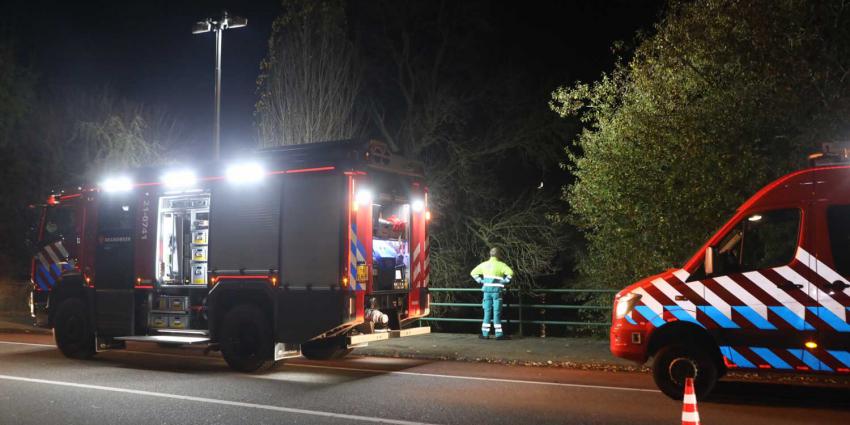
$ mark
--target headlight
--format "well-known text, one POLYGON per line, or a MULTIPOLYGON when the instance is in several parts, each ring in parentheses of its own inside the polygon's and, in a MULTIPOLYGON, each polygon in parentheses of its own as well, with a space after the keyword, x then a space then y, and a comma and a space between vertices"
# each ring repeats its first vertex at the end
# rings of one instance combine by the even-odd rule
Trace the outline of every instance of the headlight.
POLYGON ((631 293, 619 299, 616 304, 615 311, 615 315, 617 319, 621 319, 633 310, 636 303, 642 296, 638 294, 631 293))

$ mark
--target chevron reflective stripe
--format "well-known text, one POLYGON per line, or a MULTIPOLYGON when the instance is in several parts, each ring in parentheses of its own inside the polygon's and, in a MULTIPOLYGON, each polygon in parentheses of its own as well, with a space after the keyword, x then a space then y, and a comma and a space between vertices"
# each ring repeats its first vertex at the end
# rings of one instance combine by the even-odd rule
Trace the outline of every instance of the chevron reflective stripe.
POLYGON ((759 347, 749 347, 754 353, 766 361, 772 368, 779 369, 793 369, 793 367, 774 353, 769 348, 759 347))
MULTIPOLYGON (((680 300, 683 298, 682 294, 671 286, 668 282, 661 278, 657 278, 651 282, 654 286, 677 305, 681 311, 690 316, 691 320, 696 319, 696 307, 693 302, 686 300, 680 300)), ((681 317, 677 316, 681 320, 686 320, 681 317)))
POLYGON ((720 349, 724 357, 725 357, 736 366, 740 367, 749 368, 756 368, 755 364, 754 364, 736 350, 730 346, 721 346, 720 349))
POLYGON ((653 316, 656 317, 661 317, 663 323, 663 305, 656 300, 650 295, 642 288, 638 288, 631 292, 641 295, 641 297, 638 303, 642 303, 651 314, 646 314, 643 312, 640 313, 648 320, 653 320, 653 316))
POLYGON ((358 238, 356 222, 355 224, 352 220, 349 231, 350 249, 349 280, 352 284, 352 289, 359 290, 363 289, 361 282, 357 281, 357 268, 358 264, 365 264, 366 260, 365 255, 365 248, 358 238))
POLYGON ((52 248, 55 247, 55 244, 49 244, 44 247, 44 250, 48 255, 55 265, 61 262, 60 258, 54 252, 52 248))
POLYGON ((673 275, 681 281, 685 283, 690 276, 690 275, 686 270, 682 269, 679 269, 675 271, 674 270, 673 275))
MULTIPOLYGON (((776 313, 786 321, 792 324, 796 329, 801 330, 805 329, 805 306, 798 301, 787 292, 777 287, 775 283, 769 280, 759 272, 745 272, 744 276, 777 301, 782 304, 781 308, 771 306, 770 310, 776 313)), ((807 293, 803 294, 808 297, 807 293)))
MULTIPOLYGON (((850 283, 838 273, 809 253, 801 247, 798 247, 796 255, 796 259, 812 270, 829 283, 833 283, 839 281, 846 283, 850 283)), ((849 294, 847 287, 842 291, 846 294, 849 294)))
POLYGON ((36 257, 43 268, 47 270, 50 270, 50 264, 46 259, 43 254, 44 253, 37 253, 36 257))
POLYGON ((820 319, 831 327, 835 330, 839 332, 850 332, 850 324, 838 317, 829 310, 823 307, 808 307, 807 309, 814 314, 820 319))
POLYGON ((739 300, 740 300, 742 305, 749 306, 753 308, 763 319, 767 320, 767 309, 762 302, 732 279, 726 276, 719 276, 713 279, 739 300))
POLYGON ((423 286, 427 287, 429 285, 430 267, 429 242, 428 238, 426 233, 424 242, 424 246, 423 250, 425 255, 423 269, 424 276, 423 281, 423 286))
POLYGON ((778 348, 738 346, 734 347, 726 346, 721 346, 720 350, 726 361, 726 365, 731 368, 749 368, 787 370, 808 370, 828 372, 850 373, 850 352, 834 350, 821 351, 798 348, 778 348))
POLYGON ((768 320, 764 318, 760 315, 752 308, 748 306, 733 306, 734 311, 741 315, 759 329, 766 330, 777 330, 776 326, 768 320))
POLYGON ((61 241, 54 243, 55 248, 56 248, 59 252, 63 259, 69 257, 69 254, 61 242, 61 241))
POLYGON ((787 349, 787 351, 799 359, 809 367, 813 370, 818 371, 826 371, 830 372, 833 370, 829 366, 824 363, 813 354, 809 352, 802 349, 787 349))
POLYGON ((845 351, 827 350, 828 353, 847 367, 850 368, 850 352, 845 351))
POLYGON ((803 289, 798 289, 809 294, 809 297, 817 300, 818 304, 827 309, 844 321, 846 320, 846 308, 830 296, 825 291, 817 289, 817 287, 791 268, 786 266, 775 269, 781 275, 789 281, 793 283, 803 285, 803 289))

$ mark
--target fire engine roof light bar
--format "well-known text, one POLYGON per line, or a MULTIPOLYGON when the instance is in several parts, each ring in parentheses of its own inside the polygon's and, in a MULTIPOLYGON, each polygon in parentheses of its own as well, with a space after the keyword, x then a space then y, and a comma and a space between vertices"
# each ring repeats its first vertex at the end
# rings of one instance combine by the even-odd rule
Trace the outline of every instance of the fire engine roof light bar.
POLYGON ((129 177, 123 176, 118 176, 105 179, 100 185, 103 191, 112 193, 117 192, 126 192, 132 190, 133 186, 133 182, 129 177))
POLYGON ((421 212, 424 208, 424 201, 420 199, 414 199, 412 203, 412 208, 414 212, 421 212))
POLYGON ((265 169, 261 164, 254 162, 247 162, 229 165, 226 170, 226 176, 227 180, 233 183, 252 183, 260 181, 265 177, 266 173, 265 169))
POLYGON ((368 205, 372 203, 373 198, 373 194, 371 190, 367 188, 362 188, 357 191, 355 198, 356 202, 361 205, 368 205))
POLYGON ((197 183, 197 176, 193 171, 187 170, 182 170, 178 171, 174 171, 164 174, 161 179, 165 187, 172 188, 189 188, 193 186, 197 183))

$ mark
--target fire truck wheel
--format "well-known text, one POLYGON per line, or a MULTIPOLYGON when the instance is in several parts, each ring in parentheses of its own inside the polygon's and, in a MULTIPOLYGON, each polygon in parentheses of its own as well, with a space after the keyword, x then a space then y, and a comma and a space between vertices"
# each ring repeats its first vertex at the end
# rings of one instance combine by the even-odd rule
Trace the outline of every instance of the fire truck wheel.
POLYGON ((320 341, 322 340, 305 343, 301 345, 301 352, 304 357, 311 360, 329 360, 345 358, 352 350, 352 349, 339 346, 335 341, 320 341))
POLYGON ((685 377, 694 376, 694 385, 697 398, 702 398, 709 394, 718 379, 718 367, 707 351, 698 345, 688 345, 674 344, 661 348, 654 357, 653 366, 653 377, 658 388, 666 395, 675 400, 682 400, 684 393, 685 377))
POLYGON ((273 364, 273 347, 271 326, 260 308, 252 304, 241 304, 230 309, 225 316, 221 328, 220 348, 225 360, 232 369, 243 372, 255 372, 267 368, 273 364))
POLYGON ((95 336, 88 317, 86 305, 78 298, 70 298, 61 302, 55 316, 53 332, 56 345, 66 358, 85 359, 92 357, 95 353, 95 336))

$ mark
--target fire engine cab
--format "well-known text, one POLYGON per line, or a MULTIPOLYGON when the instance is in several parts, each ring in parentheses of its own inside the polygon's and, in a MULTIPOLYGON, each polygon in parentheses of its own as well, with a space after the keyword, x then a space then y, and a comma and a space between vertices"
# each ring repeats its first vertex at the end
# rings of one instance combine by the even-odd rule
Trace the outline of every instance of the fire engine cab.
POLYGON ((718 378, 730 370, 850 374, 850 219, 850 168, 847 147, 826 144, 822 153, 811 156, 814 167, 789 174, 765 186, 741 206, 730 220, 682 267, 640 280, 616 294, 609 346, 614 355, 642 363, 653 357, 653 375, 658 388, 673 399, 681 399, 685 377, 694 376, 697 395, 709 393, 718 378))
POLYGON ((429 327, 407 328, 429 312, 428 194, 421 164, 392 154, 385 144, 375 141, 352 140, 267 149, 238 160, 196 165, 137 169, 103 180, 99 185, 51 196, 42 208, 31 272, 31 312, 37 326, 53 328, 57 347, 69 358, 87 358, 102 350, 123 348, 128 340, 169 345, 202 344, 221 352, 228 365, 239 371, 255 371, 283 358, 301 355, 318 360, 344 356, 355 346, 382 339, 428 333, 429 327))

